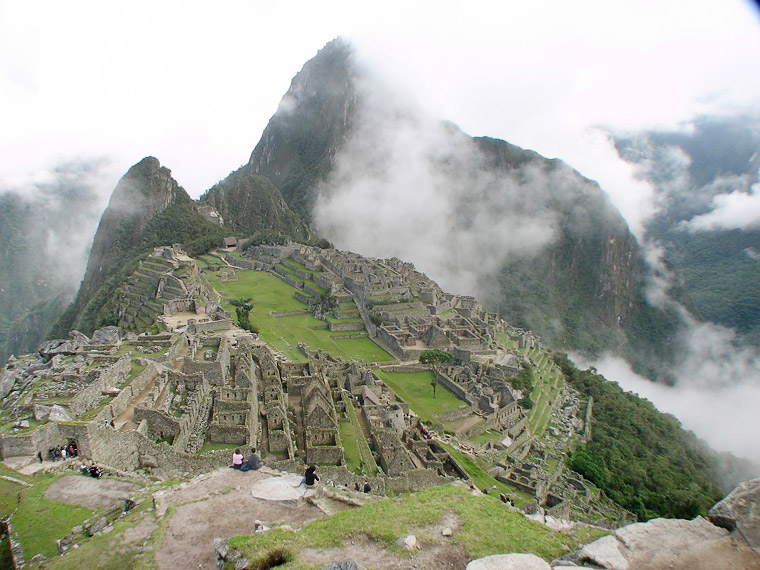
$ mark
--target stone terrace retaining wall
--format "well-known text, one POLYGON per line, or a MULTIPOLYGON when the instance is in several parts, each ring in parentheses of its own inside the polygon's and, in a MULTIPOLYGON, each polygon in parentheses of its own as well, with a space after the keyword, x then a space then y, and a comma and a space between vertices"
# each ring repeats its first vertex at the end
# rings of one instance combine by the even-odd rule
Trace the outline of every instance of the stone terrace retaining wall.
POLYGON ((144 467, 158 466, 167 471, 177 470, 181 472, 198 473, 205 472, 230 464, 230 453, 225 450, 214 451, 200 455, 190 455, 178 452, 165 443, 157 444, 135 431, 121 433, 101 426, 90 424, 91 456, 94 461, 125 471, 131 471, 144 467))
POLYGON ((71 412, 75 415, 79 415, 90 409, 97 407, 104 398, 103 391, 112 387, 120 387, 125 381, 131 369, 131 359, 127 356, 122 356, 115 364, 109 367, 100 374, 100 377, 74 397, 70 402, 68 406, 71 412))
POLYGON ((95 421, 98 424, 109 423, 121 414, 128 406, 148 385, 162 374, 157 364, 150 363, 130 384, 123 389, 121 393, 117 396, 96 416, 95 421))

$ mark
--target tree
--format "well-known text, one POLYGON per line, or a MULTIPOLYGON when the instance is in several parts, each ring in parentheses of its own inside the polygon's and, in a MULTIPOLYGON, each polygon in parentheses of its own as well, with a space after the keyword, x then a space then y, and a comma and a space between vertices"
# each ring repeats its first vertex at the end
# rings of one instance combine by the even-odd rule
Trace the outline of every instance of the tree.
POLYGON ((230 300, 230 304, 236 307, 236 314, 239 326, 245 330, 253 332, 258 332, 258 328, 251 324, 249 319, 250 311, 253 309, 252 298, 245 298, 241 299, 234 299, 230 300))
POLYGON ((432 350, 425 350, 420 353, 419 361, 422 363, 452 363, 454 359, 454 355, 444 350, 434 349, 432 350))

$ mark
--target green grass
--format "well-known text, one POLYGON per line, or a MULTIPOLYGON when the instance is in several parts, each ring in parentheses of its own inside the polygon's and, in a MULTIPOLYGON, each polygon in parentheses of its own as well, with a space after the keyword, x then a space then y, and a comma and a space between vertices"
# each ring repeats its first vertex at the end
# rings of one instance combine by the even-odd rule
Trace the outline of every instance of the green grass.
POLYGON ((480 434, 467 438, 467 440, 477 444, 484 445, 489 442, 499 440, 504 438, 501 433, 497 431, 492 430, 488 430, 480 434))
POLYGON ((33 479, 35 486, 20 490, 20 504, 13 518, 14 525, 24 550, 25 557, 27 561, 40 552, 50 559, 57 555, 56 540, 70 532, 72 527, 81 524, 86 519, 93 515, 94 511, 83 507, 49 500, 45 497, 45 493, 48 488, 59 476, 37 474, 33 479))
MULTIPOLYGON (((150 505, 150 501, 144 501, 122 518, 116 520, 113 524, 114 530, 109 533, 82 540, 79 544, 79 548, 68 552, 65 556, 58 556, 52 559, 45 567, 54 570, 78 570, 85 569, 122 570, 128 568, 155 568, 155 560, 147 561, 146 557, 153 557, 153 548, 146 555, 138 552, 139 544, 127 544, 122 541, 123 533, 128 529, 135 526, 146 517, 153 517, 152 513, 146 512, 150 505)), ((149 540, 153 542, 157 533, 149 540)))
POLYGON ((539 352, 534 350, 531 357, 537 364, 535 372, 535 383, 530 395, 534 405, 528 414, 528 428, 539 437, 543 435, 550 422, 552 404, 563 385, 564 379, 558 370, 549 362, 547 354, 543 351, 539 352))
POLYGON ((128 381, 132 380, 147 368, 147 364, 140 364, 135 361, 131 362, 131 369, 130 373, 128 377, 128 381))
POLYGON ((339 424, 340 436, 343 447, 346 466, 349 470, 357 474, 361 474, 361 467, 362 461, 356 437, 356 433, 352 421, 341 421, 339 424))
POLYGON ((287 263, 292 266, 295 267, 304 272, 307 272, 313 275, 314 274, 319 272, 310 269, 304 265, 299 262, 298 262, 291 258, 286 258, 287 263))
POLYGON ((515 503, 518 507, 535 499, 532 495, 517 488, 496 479, 488 474, 485 464, 473 456, 464 453, 450 445, 443 443, 442 444, 446 450, 468 474, 479 489, 484 490, 486 489, 497 494, 504 493, 515 498, 515 503))
POLYGON ((464 402, 440 384, 436 387, 436 397, 434 398, 431 383, 434 376, 432 371, 408 372, 390 372, 383 370, 375 370, 376 374, 401 398, 410 405, 411 409, 426 423, 442 423, 447 424, 436 419, 433 415, 453 411, 459 408, 464 402))
MULTIPOLYGON (((18 505, 18 494, 27 487, 2 479, 0 479, 0 517, 7 517, 13 513, 18 505)), ((32 482, 32 478, 21 474, 0 463, 0 475, 9 476, 27 482, 32 482)))
POLYGON ((395 540, 412 532, 423 540, 434 542, 455 542, 461 545, 470 559, 503 552, 518 552, 533 553, 549 561, 577 548, 581 543, 574 537, 554 532, 516 512, 510 511, 496 498, 470 495, 467 489, 461 486, 445 485, 401 497, 384 499, 357 509, 339 512, 330 517, 312 522, 298 532, 276 529, 263 534, 233 537, 230 541, 230 546, 238 549, 255 564, 268 553, 276 549, 283 549, 291 553, 293 561, 278 567, 287 570, 315 568, 299 556, 300 550, 334 548, 350 542, 354 538, 367 537, 401 556, 405 556, 394 544, 395 540), (461 528, 452 538, 444 539, 426 529, 439 524, 449 512, 462 521, 461 528))
POLYGON ((362 322, 361 317, 337 318, 330 315, 325 315, 328 322, 336 324, 345 323, 357 323, 362 322))
POLYGON ((220 282, 216 276, 209 276, 207 280, 224 296, 223 307, 235 315, 234 307, 229 304, 229 299, 252 297, 254 307, 249 318, 259 329, 261 338, 266 342, 280 351, 290 359, 297 362, 306 362, 305 356, 298 348, 298 342, 302 342, 314 349, 322 349, 345 359, 355 358, 364 362, 384 362, 393 361, 393 357, 368 338, 344 339, 334 339, 328 329, 314 330, 308 327, 324 327, 326 322, 315 319, 311 314, 297 315, 286 317, 273 317, 270 312, 284 312, 299 311, 307 309, 306 305, 294 297, 295 289, 277 277, 265 272, 247 271, 238 271, 239 280, 234 282, 220 282))
MULTIPOLYGON (((367 475, 374 476, 380 471, 370 449, 363 432, 358 418, 350 397, 345 394, 342 397, 345 405, 347 414, 351 424, 351 430, 354 436, 354 441, 357 446, 357 451, 359 455, 358 465, 360 472, 363 463, 363 468, 367 475)), ((341 436, 345 451, 346 442, 341 431, 341 436)))

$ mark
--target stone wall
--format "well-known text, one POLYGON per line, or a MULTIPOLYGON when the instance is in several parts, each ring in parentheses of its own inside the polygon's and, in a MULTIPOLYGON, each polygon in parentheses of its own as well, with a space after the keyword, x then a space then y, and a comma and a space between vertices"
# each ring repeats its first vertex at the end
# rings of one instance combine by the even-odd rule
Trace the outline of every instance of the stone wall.
POLYGON ((234 328, 235 324, 229 319, 222 319, 218 320, 200 322, 196 321, 189 325, 189 330, 196 333, 205 333, 223 330, 228 330, 234 328))
POLYGON ((295 298, 304 303, 308 305, 312 298, 308 295, 300 291, 296 291, 294 294, 295 298))
POLYGON ((472 406, 476 406, 477 404, 469 394, 457 383, 451 380, 438 369, 434 369, 434 373, 439 383, 460 399, 472 406))
POLYGON ((187 336, 183 332, 179 337, 171 346, 160 360, 162 362, 169 363, 173 363, 175 359, 178 355, 186 350, 189 344, 187 336))
POLYGON ((152 382, 162 374, 157 364, 149 363, 147 367, 138 376, 133 379, 131 383, 123 388, 120 394, 115 397, 110 403, 106 405, 100 413, 96 416, 95 421, 98 424, 109 423, 121 414, 134 399, 152 382))
POLYGON ((214 423, 210 423, 207 433, 207 440, 213 442, 234 444, 244 446, 248 443, 249 429, 245 426, 225 425, 214 423))
POLYGON ((190 396, 186 411, 179 420, 179 431, 172 446, 178 450, 185 450, 194 432, 199 437, 205 435, 205 430, 197 430, 196 424, 203 420, 202 416, 209 408, 211 393, 210 385, 205 382, 200 384, 197 388, 190 396))
POLYGON ((274 270, 269 272, 279 278, 286 283, 297 289, 303 289, 303 281, 297 281, 290 277, 289 275, 285 274, 285 270, 277 266, 275 266, 274 270))
POLYGON ((32 433, 21 435, 8 435, 0 438, 0 443, 3 458, 19 456, 34 456, 40 450, 46 458, 48 449, 52 447, 66 444, 71 439, 76 439, 81 453, 85 455, 89 455, 89 448, 86 439, 88 424, 73 422, 65 422, 57 423, 51 422, 41 426, 32 433))
POLYGON ((407 471, 397 476, 387 478, 385 482, 386 490, 397 492, 407 492, 416 491, 439 485, 454 482, 454 477, 442 476, 432 469, 416 469, 407 471))
POLYGON ((144 419, 147 432, 146 436, 153 439, 158 439, 164 437, 176 437, 179 432, 180 428, 179 420, 170 417, 160 412, 139 406, 134 407, 134 419, 135 423, 140 424, 144 419))
MULTIPOLYGON (((210 471, 229 464, 229 454, 225 449, 197 455, 179 453, 165 443, 157 444, 136 431, 120 432, 90 423, 88 439, 91 443, 89 456, 97 463, 101 463, 125 471, 131 471, 145 467, 153 468, 158 466, 167 473, 174 470, 184 473, 200 473, 210 471)), ((83 439, 80 443, 80 449, 84 441, 83 439)))
POLYGON ((341 465, 343 462, 343 448, 339 446, 307 446, 307 463, 311 464, 326 465, 341 465))
POLYGON ((330 331, 335 332, 341 332, 350 331, 363 330, 365 327, 363 322, 356 322, 344 323, 328 322, 328 326, 330 331))
POLYGON ((122 356, 116 363, 102 371, 99 378, 72 398, 68 405, 69 410, 76 416, 80 415, 86 411, 97 407, 105 397, 103 393, 106 389, 114 387, 120 387, 126 379, 131 369, 131 359, 127 356, 122 356))

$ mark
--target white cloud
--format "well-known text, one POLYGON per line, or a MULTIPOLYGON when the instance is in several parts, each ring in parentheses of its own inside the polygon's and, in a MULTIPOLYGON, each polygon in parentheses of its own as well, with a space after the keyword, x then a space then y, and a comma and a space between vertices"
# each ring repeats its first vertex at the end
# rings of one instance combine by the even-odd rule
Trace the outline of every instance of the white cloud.
POLYGON ((713 197, 712 203, 713 209, 708 213, 694 217, 682 225, 689 230, 695 232, 722 229, 728 230, 733 229, 756 229, 760 227, 760 184, 753 184, 748 192, 737 190, 727 194, 719 194, 713 197))
POLYGON ((607 355, 595 362, 583 362, 582 358, 574 358, 583 366, 591 364, 609 380, 618 382, 623 389, 633 392, 653 402, 658 409, 676 416, 685 428, 693 431, 717 450, 730 452, 760 464, 760 448, 757 444, 757 434, 760 430, 760 416, 757 412, 760 408, 760 355, 756 349, 737 347, 736 335, 732 330, 708 323, 698 323, 686 317, 688 325, 681 340, 685 348, 680 364, 675 368, 676 384, 672 386, 653 382, 634 373, 627 362, 618 357, 607 355))
POLYGON ((432 118, 405 97, 397 98, 383 81, 370 76, 358 83, 359 104, 351 135, 338 157, 336 168, 321 189, 313 217, 319 231, 339 247, 378 257, 398 257, 410 261, 437 281, 448 291, 482 296, 483 276, 496 274, 508 258, 531 256, 552 242, 557 235, 555 214, 547 204, 553 188, 562 187, 569 191, 573 175, 563 168, 549 174, 536 167, 524 168, 513 176, 495 176, 485 165, 473 140, 451 126, 432 118))

